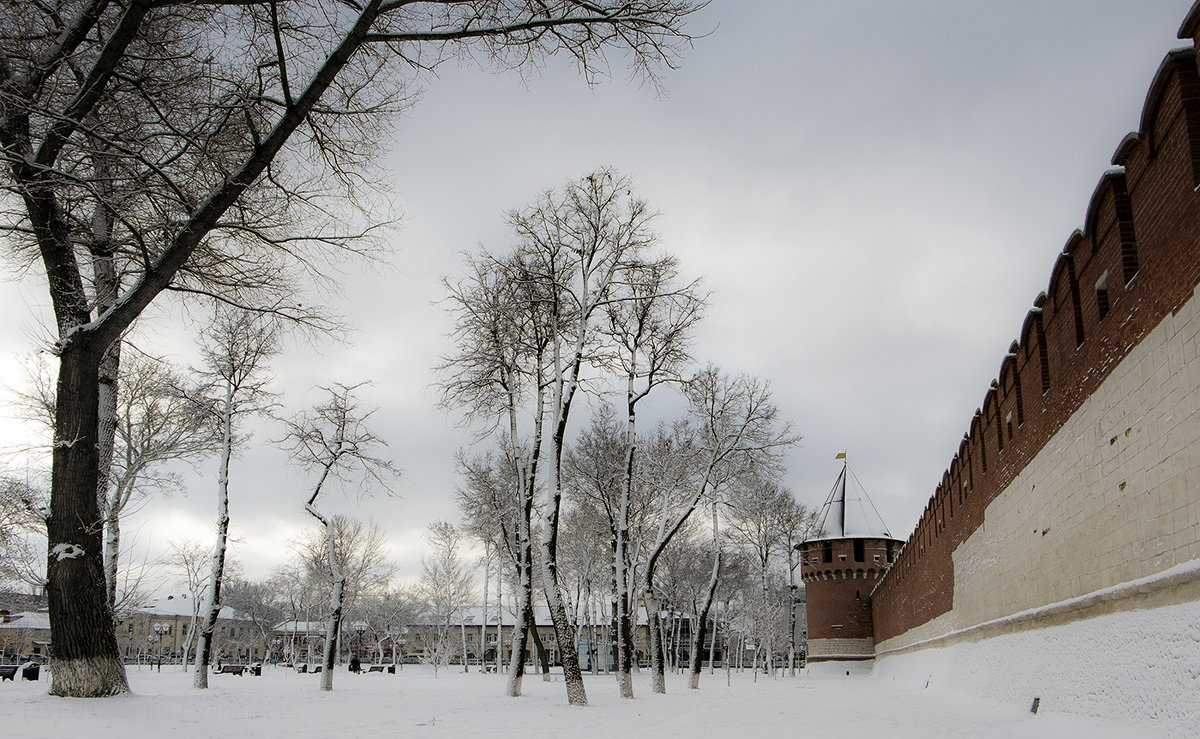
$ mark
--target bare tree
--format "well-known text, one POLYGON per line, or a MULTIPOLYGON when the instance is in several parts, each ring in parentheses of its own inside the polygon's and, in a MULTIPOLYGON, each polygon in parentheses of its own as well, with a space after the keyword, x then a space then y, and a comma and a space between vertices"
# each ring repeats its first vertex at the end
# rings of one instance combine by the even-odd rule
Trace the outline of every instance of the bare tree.
POLYGON ((651 75, 656 62, 670 63, 685 37, 681 24, 696 7, 685 0, 531 3, 501 0, 446 4, 375 0, 347 5, 326 0, 298 0, 282 6, 271 0, 168 2, 164 0, 53 0, 3 5, 0 143, 11 212, 8 225, 23 259, 41 258, 55 315, 60 363, 49 540, 50 612, 56 628, 52 693, 98 697, 128 690, 104 596, 97 492, 101 469, 101 365, 113 345, 163 290, 203 291, 265 310, 293 313, 272 267, 307 263, 303 259, 348 245, 343 231, 301 226, 330 221, 326 196, 362 186, 383 117, 402 108, 408 99, 395 68, 426 69, 459 54, 476 54, 503 66, 522 67, 559 52, 572 56, 589 78, 598 72, 606 49, 628 49, 635 65, 651 75), (128 255, 125 284, 108 275, 116 254, 128 255), (93 263, 94 281, 81 267, 81 256, 93 263))
POLYGON ((618 673, 622 697, 632 698, 631 662, 634 601, 631 594, 633 587, 628 569, 629 519, 637 459, 637 410, 639 403, 660 385, 679 381, 684 367, 691 359, 688 349, 692 331, 701 316, 705 300, 696 283, 677 286, 677 264, 672 256, 635 263, 622 271, 608 298, 605 321, 600 329, 610 347, 613 365, 625 381, 625 449, 624 482, 613 522, 614 564, 617 568, 616 614, 618 641, 618 673))
POLYGON ((190 541, 172 542, 168 566, 176 575, 183 578, 192 606, 191 619, 185 641, 182 647, 182 657, 181 662, 184 672, 188 669, 189 658, 193 653, 193 646, 198 629, 201 605, 208 586, 206 575, 207 566, 211 561, 211 550, 197 542, 190 541))
POLYGON ((230 577, 226 575, 222 590, 222 599, 225 604, 250 620, 265 651, 269 653, 272 629, 281 621, 285 612, 281 605, 281 594, 276 591, 269 580, 251 581, 238 577, 230 577))
MULTIPOLYGON (((136 352, 129 352, 120 366, 119 390, 112 393, 113 414, 106 457, 110 460, 99 491, 104 522, 104 568, 109 605, 115 617, 122 609, 124 598, 132 592, 130 584, 139 580, 141 573, 136 571, 123 578, 120 569, 122 549, 121 520, 134 512, 153 493, 169 495, 182 489, 182 482, 174 467, 177 462, 193 464, 216 449, 218 426, 187 397, 197 392, 177 369, 164 360, 136 352)), ((25 388, 17 393, 19 409, 27 418, 43 424, 53 433, 56 401, 53 382, 44 364, 35 358, 25 388)))
POLYGON ((332 585, 320 689, 328 691, 333 689, 332 674, 342 618, 346 576, 336 543, 336 518, 322 513, 316 504, 327 483, 336 481, 346 483, 357 481, 360 486, 390 491, 390 479, 399 473, 389 461, 377 455, 377 450, 386 445, 368 427, 367 422, 373 412, 361 412, 353 393, 359 386, 336 385, 325 389, 329 397, 325 402, 287 422, 287 433, 284 443, 299 466, 318 473, 318 478, 305 504, 305 510, 323 525, 325 532, 327 561, 332 585))
POLYGON ((772 630, 772 618, 777 606, 772 601, 772 584, 770 574, 773 555, 780 551, 784 545, 784 533, 780 522, 794 502, 790 492, 772 480, 756 476, 747 476, 730 486, 726 497, 728 522, 727 533, 731 540, 749 554, 756 567, 759 584, 759 591, 753 603, 755 642, 754 666, 757 671, 760 654, 770 669, 774 669, 773 649, 768 637, 772 630))
POLYGON ((366 627, 364 634, 371 639, 380 661, 388 659, 385 649, 390 649, 390 661, 394 664, 400 663, 399 649, 411 626, 419 622, 426 612, 425 605, 414 587, 398 586, 363 598, 355 610, 355 619, 366 627))
POLYGON ((787 561, 788 589, 788 637, 789 649, 788 666, 790 676, 794 677, 796 673, 795 657, 797 653, 796 634, 796 613, 797 599, 796 568, 800 565, 799 544, 818 534, 818 512, 798 502, 790 493, 777 510, 777 525, 780 531, 780 544, 787 561))
POLYGON ((236 426, 244 416, 265 412, 268 406, 266 362, 278 349, 277 327, 256 314, 219 308, 206 333, 201 346, 206 367, 201 373, 209 380, 211 396, 197 398, 197 407, 208 411, 220 429, 220 456, 217 481, 216 539, 212 552, 212 562, 203 607, 193 684, 195 688, 206 689, 213 634, 222 605, 221 594, 229 530, 229 471, 235 445, 236 426))
MULTIPOLYGON (((451 643, 453 636, 449 631, 457 618, 461 624, 465 610, 473 596, 473 586, 471 573, 460 552, 462 535, 457 528, 445 521, 436 521, 427 526, 426 540, 431 552, 422 558, 422 573, 418 590, 426 603, 436 631, 430 656, 436 677, 439 666, 446 664, 454 649, 451 643)), ((466 653, 461 655, 466 668, 466 653)))
MULTIPOLYGON (((342 599, 344 614, 355 609, 360 601, 371 599, 386 591, 397 567, 388 557, 386 535, 375 519, 362 519, 339 514, 331 517, 333 523, 335 555, 344 579, 342 599)), ((307 531, 297 544, 297 549, 303 569, 303 575, 317 594, 319 600, 328 603, 333 585, 328 560, 326 531, 307 531)))
POLYGON ((0 479, 0 584, 11 585, 21 584, 34 587, 44 587, 45 581, 38 560, 39 551, 36 540, 45 536, 45 493, 30 483, 9 475, 2 475, 0 479))
MULTIPOLYGON (((621 425, 612 406, 602 402, 593 412, 590 424, 581 433, 564 459, 564 483, 577 506, 595 507, 603 512, 605 523, 604 538, 609 541, 609 600, 616 627, 616 673, 622 697, 632 697, 633 631, 634 626, 632 616, 638 590, 634 568, 647 533, 646 526, 651 505, 649 485, 627 485, 628 446, 625 430, 621 425)), ((644 459, 637 459, 637 467, 644 465, 644 459)))
POLYGON ((686 433, 681 427, 675 434, 686 450, 673 454, 658 454, 655 458, 674 463, 685 459, 692 472, 685 475, 678 472, 658 473, 655 485, 663 491, 658 539, 650 548, 644 567, 643 578, 651 646, 652 690, 665 693, 664 666, 662 660, 662 632, 656 616, 658 608, 654 577, 658 561, 666 547, 702 501, 718 495, 737 479, 754 474, 768 474, 778 469, 782 452, 799 440, 773 402, 769 384, 748 376, 729 377, 713 365, 708 365, 689 381, 685 389, 692 426, 686 433), (672 492, 680 480, 689 487, 674 501, 672 492))
MULTIPOLYGON (((308 638, 307 629, 311 622, 313 608, 320 608, 320 602, 328 603, 328 596, 322 601, 318 589, 306 572, 306 568, 302 562, 293 562, 277 568, 270 575, 269 582, 272 589, 279 595, 284 618, 292 623, 284 651, 289 660, 293 662, 299 661, 303 650, 304 660, 309 661, 309 654, 298 646, 297 641, 299 635, 298 624, 303 621, 306 627, 306 636, 308 638)), ((303 647, 306 651, 312 645, 306 637, 303 647)))
POLYGON ((440 369, 450 378, 443 386, 443 405, 467 408, 467 420, 482 424, 489 431, 502 427, 499 455, 461 463, 468 482, 460 492, 460 502, 472 527, 500 532, 501 541, 512 558, 518 576, 518 603, 510 667, 505 691, 511 697, 520 697, 524 671, 524 654, 529 633, 536 637, 533 620, 534 554, 532 544, 534 499, 538 483, 545 415, 546 360, 552 336, 545 319, 549 302, 544 284, 537 277, 528 257, 517 253, 503 260, 486 255, 480 260, 468 259, 471 275, 456 284, 447 281, 448 299, 456 316, 455 340, 458 352, 444 359, 440 369), (529 415, 529 441, 523 444, 520 420, 524 404, 532 400, 534 408, 529 415))
POLYGON ((543 585, 561 656, 569 703, 580 706, 587 702, 574 639, 574 632, 563 601, 557 567, 557 541, 562 495, 562 464, 567 428, 577 392, 584 381, 583 372, 595 348, 597 322, 621 278, 638 262, 642 251, 653 244, 656 236, 649 226, 653 215, 645 203, 631 196, 631 182, 609 170, 599 170, 565 186, 561 192, 548 192, 533 206, 512 215, 511 220, 524 249, 531 254, 552 291, 548 317, 551 329, 550 408, 551 419, 549 476, 540 517, 543 585))
POLYGON ((126 357, 121 367, 121 386, 117 394, 116 441, 105 510, 105 568, 110 604, 115 613, 120 610, 117 595, 121 529, 121 518, 152 491, 168 493, 181 489, 180 479, 169 467, 177 461, 193 463, 216 449, 215 425, 179 393, 185 382, 178 372, 162 361, 135 353, 126 357))

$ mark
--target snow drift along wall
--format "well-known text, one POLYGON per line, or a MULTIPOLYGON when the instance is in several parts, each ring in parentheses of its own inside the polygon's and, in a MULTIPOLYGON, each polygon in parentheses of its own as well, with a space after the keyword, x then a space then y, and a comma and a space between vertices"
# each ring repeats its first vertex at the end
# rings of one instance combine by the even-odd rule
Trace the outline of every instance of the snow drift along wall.
MULTIPOLYGON (((1200 647, 1190 620, 1168 616, 1177 605, 1193 610, 1200 592, 1200 462, 1200 260, 1200 78, 1194 46, 1167 54, 1149 89, 1138 132, 1123 140, 1091 197, 1083 227, 1070 235, 1052 270, 1046 292, 1036 298, 940 483, 896 562, 871 593, 874 635, 881 671, 893 657, 969 670, 970 654, 991 654, 984 640, 1000 638, 1009 663, 1024 665, 1029 680, 1037 682, 1038 649, 1052 634, 1035 630, 1146 608, 1139 622, 1152 626, 1144 637, 1094 645, 1110 657, 1158 643, 1182 643, 1193 664, 1200 663, 1200 647), (932 659, 929 649, 956 646, 956 659, 932 659)), ((1186 18, 1179 37, 1195 40, 1200 31, 1200 0, 1186 18)), ((1079 654, 1078 676, 1097 675, 1079 654)), ((1066 650, 1056 667, 1071 672, 1071 653, 1066 650)), ((1144 672, 1155 666, 1144 658, 1132 662, 1144 672)), ((1138 680, 1136 668, 1125 679, 1138 680)))

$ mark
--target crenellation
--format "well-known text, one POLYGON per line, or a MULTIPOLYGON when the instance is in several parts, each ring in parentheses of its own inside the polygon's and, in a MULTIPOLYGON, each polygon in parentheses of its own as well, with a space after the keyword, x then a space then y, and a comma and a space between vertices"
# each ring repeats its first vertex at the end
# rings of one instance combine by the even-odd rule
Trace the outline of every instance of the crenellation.
MULTIPOLYGON (((880 643, 937 636, 936 624, 963 627, 1147 575, 1195 557, 1200 547, 1200 420, 1200 322, 1193 298, 1200 278, 1200 80, 1195 50, 1189 47, 1168 52, 1150 84, 1140 130, 1123 139, 1089 199, 1082 229, 1072 233, 1053 264, 1047 289, 1035 299, 957 449, 895 563, 871 593, 874 636, 880 643)), ((1187 22, 1190 31, 1200 32, 1200 21, 1187 22)))

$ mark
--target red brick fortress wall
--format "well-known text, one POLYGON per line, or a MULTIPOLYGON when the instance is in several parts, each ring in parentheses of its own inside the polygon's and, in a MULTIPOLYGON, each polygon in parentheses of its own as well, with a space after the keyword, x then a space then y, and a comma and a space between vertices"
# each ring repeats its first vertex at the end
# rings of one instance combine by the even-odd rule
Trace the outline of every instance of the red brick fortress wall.
MULTIPOLYGON (((1125 137, 1093 192, 1081 229, 1070 234, 1051 272, 1046 290, 1034 300, 952 459, 895 564, 873 590, 871 607, 876 645, 925 626, 922 638, 1006 615, 1003 603, 982 608, 959 602, 966 593, 987 592, 987 581, 967 587, 965 579, 999 577, 1000 568, 978 553, 983 539, 1039 549, 1039 556, 1061 568, 1060 586, 1024 603, 1013 603, 1011 613, 1060 601, 1166 569, 1197 556, 1200 506, 1180 505, 1179 485, 1200 466, 1200 448, 1174 429, 1192 411, 1138 415, 1137 404, 1154 405, 1200 383, 1200 362, 1181 356, 1178 347, 1194 343, 1191 324, 1174 326, 1195 308, 1192 298, 1200 281, 1200 81, 1195 50, 1191 47, 1169 52, 1150 85, 1138 132, 1125 137), (1021 501, 1037 500, 1037 510, 1056 510, 1056 496, 1091 496, 1096 506, 1126 512, 1112 520, 1124 530, 1096 529, 1090 540, 1079 533, 1098 524, 1069 514, 1042 519, 1014 514, 1018 493, 1021 501), (1183 517, 1158 541, 1145 516, 1131 513, 1151 501, 1156 515, 1183 517), (1151 542, 1143 561, 1126 565, 1122 548, 1131 537, 1151 542), (1196 456, 1184 466, 1129 461, 1154 459, 1156 444, 1167 457, 1196 456), (1060 431, 1087 416, 1088 428, 1063 441, 1060 431), (1155 331, 1171 333, 1158 350, 1146 348, 1155 331), (1075 558, 1061 555, 1082 543, 1097 550, 1075 558), (1054 456, 1067 447, 1074 462, 1054 467, 1054 456), (1133 409, 1105 415, 1105 408, 1122 404, 1133 409), (1179 391, 1178 374, 1193 373, 1179 391), (981 534, 984 524, 1006 529, 981 534), (1167 470, 1179 470, 1180 479, 1166 479, 1167 470), (955 573, 969 561, 976 570, 955 573), (1168 487, 1176 491, 1165 497, 1156 491, 1168 487)), ((1195 39, 1200 32, 1200 1, 1186 19, 1180 37, 1195 39)), ((1006 558, 1007 551, 992 551, 997 561, 1006 558)))

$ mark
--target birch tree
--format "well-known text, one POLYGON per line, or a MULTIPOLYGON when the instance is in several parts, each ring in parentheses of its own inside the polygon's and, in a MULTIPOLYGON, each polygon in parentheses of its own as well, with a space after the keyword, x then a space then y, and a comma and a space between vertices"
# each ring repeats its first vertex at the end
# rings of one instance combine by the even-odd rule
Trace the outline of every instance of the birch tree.
POLYGON ((443 385, 443 404, 452 408, 466 408, 467 420, 482 426, 488 431, 501 430, 495 466, 490 458, 460 463, 468 484, 460 491, 460 503, 473 526, 500 529, 501 539, 515 566, 518 583, 517 612, 506 692, 512 698, 521 696, 527 640, 534 629, 533 609, 534 553, 532 544, 534 499, 539 481, 545 412, 546 362, 552 335, 545 317, 550 295, 528 256, 517 253, 501 259, 485 253, 480 259, 468 258, 468 276, 457 282, 446 281, 450 308, 457 318, 453 336, 457 352, 445 358, 439 369, 450 378, 443 385), (521 417, 528 413, 528 427, 522 427, 521 417), (525 404, 533 405, 531 414, 525 404))
POLYGON ((56 634, 51 693, 69 696, 109 696, 128 690, 103 585, 100 505, 96 497, 102 470, 101 393, 106 355, 151 303, 167 290, 208 292, 243 306, 296 315, 280 265, 296 276, 331 254, 360 251, 349 238, 363 231, 341 227, 331 197, 359 191, 374 178, 364 176, 386 122, 412 99, 401 70, 427 70, 443 59, 471 55, 501 67, 524 67, 559 53, 572 57, 590 80, 603 70, 606 51, 622 51, 650 77, 689 41, 682 24, 697 6, 685 0, 583 3, 488 0, 448 4, 437 2, 299 0, 283 4, 268 0, 127 0, 50 0, 1 5, 0 140, 9 233, 16 258, 42 264, 55 321, 59 362, 48 559, 50 613, 56 634), (105 276, 117 254, 128 257, 123 283, 105 276))
POLYGON ((44 586, 45 581, 38 558, 39 554, 36 541, 45 536, 45 493, 30 483, 10 475, 1 475, 0 480, 0 584, 44 586))
POLYGON ((609 601, 616 627, 616 675, 621 697, 632 698, 633 628, 632 613, 638 590, 634 566, 639 558, 652 503, 647 495, 648 486, 640 484, 628 486, 626 480, 628 449, 625 433, 613 407, 606 402, 600 404, 593 413, 589 425, 583 430, 564 459, 564 481, 576 505, 593 506, 603 511, 609 563, 609 601))
MULTIPOLYGON (((453 652, 451 628, 456 620, 461 623, 464 616, 464 610, 470 603, 473 593, 471 572, 461 554, 462 535, 456 527, 444 521, 437 521, 428 525, 425 538, 431 553, 422 558, 422 574, 420 580, 420 592, 428 607, 430 615, 434 622, 435 632, 431 658, 436 677, 439 667, 446 664, 453 652)), ((462 653, 463 663, 466 668, 466 654, 462 653)))
POLYGON ((637 408, 657 386, 680 381, 682 372, 690 360, 689 345, 693 329, 701 316, 705 298, 699 291, 697 282, 677 286, 677 263, 669 256, 634 263, 622 271, 605 307, 606 321, 602 322, 600 330, 608 345, 612 365, 625 384, 625 428, 624 479, 612 523, 617 592, 615 597, 618 643, 618 673, 622 698, 633 698, 631 663, 634 602, 631 591, 633 587, 628 569, 629 519, 637 459, 637 408))
POLYGON ((687 451, 671 454, 657 454, 655 458, 670 461, 686 459, 691 472, 686 475, 659 472, 656 485, 663 491, 658 539, 650 548, 644 567, 643 581, 651 647, 652 691, 665 693, 664 665, 662 659, 662 632, 657 617, 658 601, 654 578, 658 561, 666 547, 704 499, 719 495, 733 482, 748 475, 763 474, 779 469, 782 452, 800 440, 774 404, 769 384, 751 376, 729 376, 711 363, 694 376, 685 387, 691 425, 689 432, 677 431, 675 436, 687 439, 687 451), (671 491, 676 480, 689 487, 675 502, 671 491))
POLYGON ((266 363, 278 350, 278 329, 258 314, 218 309, 215 319, 206 332, 202 345, 205 368, 202 373, 211 383, 215 398, 198 400, 198 407, 208 409, 220 430, 221 438, 217 480, 216 533, 205 599, 200 611, 201 621, 197 647, 193 686, 199 689, 208 688, 208 669, 214 632, 222 605, 221 597, 230 522, 229 506, 230 464, 235 449, 237 424, 245 416, 264 412, 270 402, 267 390, 266 363))
POLYGON ((171 542, 168 568, 178 577, 182 578, 188 593, 192 609, 187 635, 182 646, 181 664, 183 671, 187 670, 195 642, 199 624, 201 608, 208 585, 207 571, 212 559, 210 550, 197 542, 189 540, 180 542, 171 542))
MULTIPOLYGON (((396 568, 395 563, 388 557, 386 535, 376 520, 336 514, 332 517, 334 533, 334 550, 344 582, 342 592, 343 614, 356 612, 360 604, 387 591, 396 568)), ((327 539, 325 531, 308 531, 299 541, 296 550, 303 566, 304 576, 321 601, 328 603, 333 586, 331 571, 328 564, 327 539)))
POLYGON ((601 361, 596 348, 602 311, 614 298, 615 288, 643 262, 644 254, 658 239, 651 227, 654 214, 645 202, 633 196, 629 179, 611 170, 602 169, 545 194, 533 205, 509 216, 521 251, 529 255, 540 279, 548 288, 547 316, 550 336, 547 409, 549 425, 547 477, 539 520, 543 588, 559 648, 568 700, 573 706, 587 703, 571 621, 563 599, 557 563, 557 541, 562 499, 562 463, 571 412, 589 366, 601 361))
MULTIPOLYGON (((219 448, 219 428, 205 411, 188 398, 199 393, 182 372, 163 359, 149 356, 136 350, 126 351, 117 376, 111 377, 111 396, 106 393, 106 403, 111 403, 110 437, 101 442, 109 448, 101 455, 108 460, 98 491, 104 526, 104 567, 108 603, 115 616, 122 611, 139 575, 121 576, 122 547, 121 528, 123 519, 134 512, 153 494, 168 496, 182 490, 182 482, 174 467, 178 462, 193 465, 219 448)), ((56 401, 53 382, 43 362, 34 359, 25 389, 16 393, 21 414, 53 431, 56 401)))
POLYGON ((317 480, 305 503, 305 510, 321 524, 325 532, 326 554, 332 583, 320 686, 323 691, 333 690, 333 670, 343 613, 343 601, 346 577, 336 544, 336 519, 320 510, 316 504, 327 483, 356 483, 390 492, 390 481, 398 472, 390 461, 378 455, 385 444, 367 425, 373 412, 361 412, 353 392, 361 385, 347 386, 338 384, 323 390, 329 395, 326 401, 286 422, 287 430, 284 445, 298 465, 317 474, 317 480))

